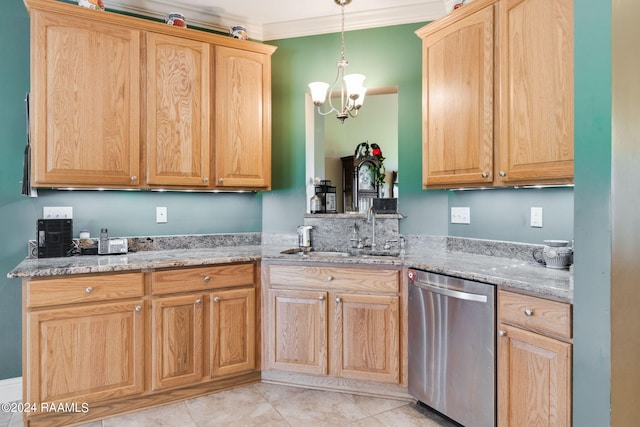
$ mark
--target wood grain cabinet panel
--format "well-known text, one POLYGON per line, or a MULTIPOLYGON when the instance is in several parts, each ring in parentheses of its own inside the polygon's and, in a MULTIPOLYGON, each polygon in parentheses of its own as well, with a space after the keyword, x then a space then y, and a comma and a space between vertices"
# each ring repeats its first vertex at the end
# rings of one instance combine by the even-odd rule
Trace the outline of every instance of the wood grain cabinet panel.
POLYGON ((139 186, 140 144, 139 128, 140 112, 140 31, 103 22, 98 19, 87 19, 35 10, 31 13, 32 48, 31 61, 31 100, 32 182, 34 186, 106 186, 135 187, 139 186))
POLYGON ((211 377, 226 375, 255 369, 256 365, 255 308, 255 288, 219 291, 212 293, 210 298, 211 304, 211 358, 212 362, 211 371, 211 377))
POLYGON ((336 375, 340 377, 395 383, 399 383, 400 363, 400 335, 399 298, 395 296, 366 295, 339 293, 335 299, 335 330, 333 336, 333 348, 332 364, 337 370, 336 375))
POLYGON ((494 61, 494 9, 490 6, 423 38, 423 186, 428 187, 485 183, 491 183, 493 179, 494 61))
POLYGON ((155 390, 200 382, 203 376, 204 294, 199 293, 176 296, 154 298, 152 302, 152 351, 151 355, 152 373, 152 389, 155 390))
POLYGON ((144 385, 144 365, 143 361, 144 341, 144 304, 141 300, 34 311, 26 313, 25 333, 26 347, 25 369, 28 373, 24 394, 26 401, 33 403, 48 402, 93 402, 103 399, 122 397, 142 393, 144 385))
POLYGON ((212 47, 207 43, 155 33, 146 33, 146 147, 147 183, 153 185, 175 185, 193 187, 210 187, 210 158, 209 149, 211 142, 210 126, 211 88, 211 55, 212 47))
POLYGON ((269 55, 217 46, 215 50, 215 80, 216 84, 215 107, 216 114, 215 135, 215 186, 222 188, 246 188, 271 189, 271 60, 269 55))
POLYGON ((498 338, 498 425, 502 427, 530 426, 567 427, 571 425, 571 344, 504 324, 500 324, 500 330, 505 334, 498 338))
POLYGON ((572 182, 574 159, 573 28, 573 0, 511 0, 502 2, 500 9, 500 75, 500 141, 497 180, 502 185, 518 183, 572 182))
POLYGON ((297 372, 326 375, 328 371, 327 320, 327 293, 315 291, 283 290, 269 290, 268 294, 269 308, 269 335, 268 348, 270 368, 297 372))

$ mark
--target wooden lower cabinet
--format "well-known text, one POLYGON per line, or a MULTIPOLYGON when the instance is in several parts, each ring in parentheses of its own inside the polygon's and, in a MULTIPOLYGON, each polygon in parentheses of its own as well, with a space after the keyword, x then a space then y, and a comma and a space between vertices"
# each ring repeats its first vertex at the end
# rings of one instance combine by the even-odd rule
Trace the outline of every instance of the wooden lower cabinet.
POLYGON ((327 346, 327 292, 283 289, 269 290, 269 315, 268 320, 270 329, 268 354, 270 359, 270 368, 275 369, 314 374, 327 374, 328 361, 327 346))
POLYGON ((248 289, 241 289, 218 291, 211 294, 211 327, 210 339, 211 345, 211 377, 222 376, 256 369, 256 326, 255 288, 248 289))
POLYGON ((144 344, 144 302, 140 299, 112 303, 107 303, 69 308, 51 309, 28 312, 26 316, 26 346, 25 369, 27 373, 24 392, 25 402, 36 403, 74 402, 79 403, 142 393, 144 384, 143 356, 144 344))
POLYGON ((255 333, 259 325, 259 309, 255 302, 255 294, 259 284, 259 262, 243 263, 141 272, 78 275, 25 279, 23 285, 23 402, 72 405, 76 404, 78 411, 50 413, 39 411, 24 414, 24 426, 64 426, 91 421, 160 404, 167 403, 259 381, 260 375, 257 353, 261 337, 255 333))
POLYGON ((333 337, 334 361, 337 376, 347 378, 394 383, 399 383, 400 363, 399 335, 400 331, 399 310, 399 296, 390 296, 340 293, 335 296, 335 336, 333 337))
POLYGON ((298 375, 307 387, 319 384, 310 375, 327 378, 322 387, 340 387, 341 381, 354 380, 353 384, 375 383, 397 385, 403 384, 401 362, 402 348, 401 301, 400 270, 363 268, 359 267, 269 265, 266 270, 268 288, 265 293, 267 311, 264 343, 267 360, 267 372, 263 371, 263 379, 281 375, 298 375))
POLYGON ((501 291, 498 298, 499 335, 497 340, 498 358, 497 362, 498 404, 498 427, 538 426, 557 427, 566 427, 571 426, 572 369, 571 312, 569 304, 501 291), (566 335, 548 333, 550 328, 567 331, 566 335))
POLYGON ((154 298, 152 302, 152 346, 151 353, 152 375, 152 389, 155 390, 199 382, 203 375, 203 342, 204 312, 203 308, 204 294, 198 293, 170 297, 154 298))

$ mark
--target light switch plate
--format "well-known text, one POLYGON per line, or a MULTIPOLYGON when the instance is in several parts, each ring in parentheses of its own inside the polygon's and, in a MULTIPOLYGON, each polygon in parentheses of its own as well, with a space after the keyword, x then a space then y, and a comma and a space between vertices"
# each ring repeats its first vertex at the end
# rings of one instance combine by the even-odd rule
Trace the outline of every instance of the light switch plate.
POLYGON ((72 219, 73 215, 73 207, 43 207, 43 219, 72 219))
POLYGON ((470 207, 451 207, 451 224, 470 224, 470 207))
POLYGON ((543 226, 543 208, 541 207, 531 207, 530 222, 530 226, 533 227, 538 228, 542 228, 543 226))
POLYGON ((156 207, 156 222, 159 223, 166 223, 167 221, 167 207, 156 207))

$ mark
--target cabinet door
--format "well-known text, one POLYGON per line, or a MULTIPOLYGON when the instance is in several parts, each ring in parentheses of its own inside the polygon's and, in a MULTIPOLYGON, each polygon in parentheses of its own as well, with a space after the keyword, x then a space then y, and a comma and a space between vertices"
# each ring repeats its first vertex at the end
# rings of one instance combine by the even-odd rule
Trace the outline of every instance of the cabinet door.
POLYGON ((498 359, 497 363, 498 379, 498 425, 503 427, 528 426, 541 426, 558 427, 571 425, 571 344, 503 324, 500 324, 501 335, 498 339, 498 359))
POLYGON ((152 322, 152 386, 154 390, 199 382, 202 378, 203 362, 203 308, 204 294, 190 294, 188 295, 163 298, 154 298, 152 302, 153 317, 152 322))
POLYGON ((493 133, 494 53, 494 7, 491 5, 423 38, 423 188, 433 188, 457 185, 490 184, 493 179, 493 151, 494 137, 493 133))
POLYGON ((297 372, 327 375, 327 316, 326 292, 283 290, 269 290, 269 356, 270 368, 297 372))
POLYGON ((215 99, 216 112, 215 135, 215 186, 225 188, 259 188, 270 189, 271 185, 271 67, 269 55, 223 47, 215 47, 215 72, 216 76, 215 99))
POLYGON ((510 0, 500 3, 500 26, 501 30, 500 49, 500 144, 497 181, 502 184, 556 182, 573 182, 574 143, 573 46, 573 0, 510 0))
POLYGON ((33 10, 31 16, 32 37, 31 80, 32 181, 34 186, 91 186, 124 187, 137 186, 139 173, 140 118, 140 31, 94 20, 33 10))
POLYGON ((400 373, 400 364, 399 343, 400 339, 399 300, 397 296, 364 295, 352 294, 337 294, 335 300, 335 324, 332 351, 332 366, 337 369, 336 375, 340 377, 394 383, 399 383, 400 373))
POLYGON ((256 347, 255 330, 255 288, 223 291, 219 291, 212 294, 211 303, 212 320, 211 325, 211 351, 212 359, 211 376, 218 376, 236 373, 255 369, 255 351, 256 347))
POLYGON ((33 311, 26 314, 26 348, 25 369, 28 373, 25 394, 26 401, 33 403, 46 402, 88 402, 137 394, 143 392, 144 380, 144 312, 142 299, 124 302, 83 306, 72 308, 33 311))
POLYGON ((181 185, 193 187, 207 187, 210 183, 210 106, 212 93, 210 85, 211 55, 211 46, 206 43, 170 36, 147 32, 146 83, 147 102, 146 145, 147 183, 154 185, 181 185))

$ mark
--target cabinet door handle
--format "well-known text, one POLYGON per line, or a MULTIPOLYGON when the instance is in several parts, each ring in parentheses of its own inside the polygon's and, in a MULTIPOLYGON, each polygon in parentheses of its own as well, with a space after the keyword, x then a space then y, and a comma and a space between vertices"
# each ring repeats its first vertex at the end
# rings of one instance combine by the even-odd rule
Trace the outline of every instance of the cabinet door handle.
POLYGON ((501 177, 505 177, 506 175, 507 174, 503 171, 500 171, 499 174, 501 177))
POLYGON ((218 297, 214 297, 213 300, 216 304, 217 303, 220 301, 220 298, 218 297))
POLYGON ((505 336, 506 336, 506 331, 502 330, 499 330, 498 333, 498 335, 502 337, 505 336))
POLYGON ((210 280, 210 276, 206 276, 202 279, 206 282, 209 282, 210 280))
POLYGON ((219 178, 218 181, 218 183, 223 183, 224 182, 224 178, 219 178))
POLYGON ((135 308, 136 313, 137 312, 140 312, 142 309, 143 308, 139 305, 138 304, 135 308))
POLYGON ((529 317, 533 315, 533 309, 524 309, 524 314, 529 317))
POLYGON ((137 181, 138 177, 137 179, 137 176, 131 176, 131 181, 137 181))
POLYGON ((93 289, 92 287, 88 287, 85 289, 86 293, 90 293, 94 290, 93 289))
POLYGON ((326 298, 324 297, 326 296, 322 295, 317 298, 321 301, 322 301, 326 298))
POLYGON ((486 178, 490 175, 486 172, 483 172, 482 175, 483 178, 486 178))
POLYGON ((197 300, 196 298, 195 304, 197 305, 201 304, 201 300, 199 297, 197 300))
POLYGON ((342 301, 340 297, 336 297, 336 301, 337 303, 341 303, 342 301))
POLYGON ((206 183, 210 180, 206 177, 203 177, 202 180, 202 182, 206 183))

